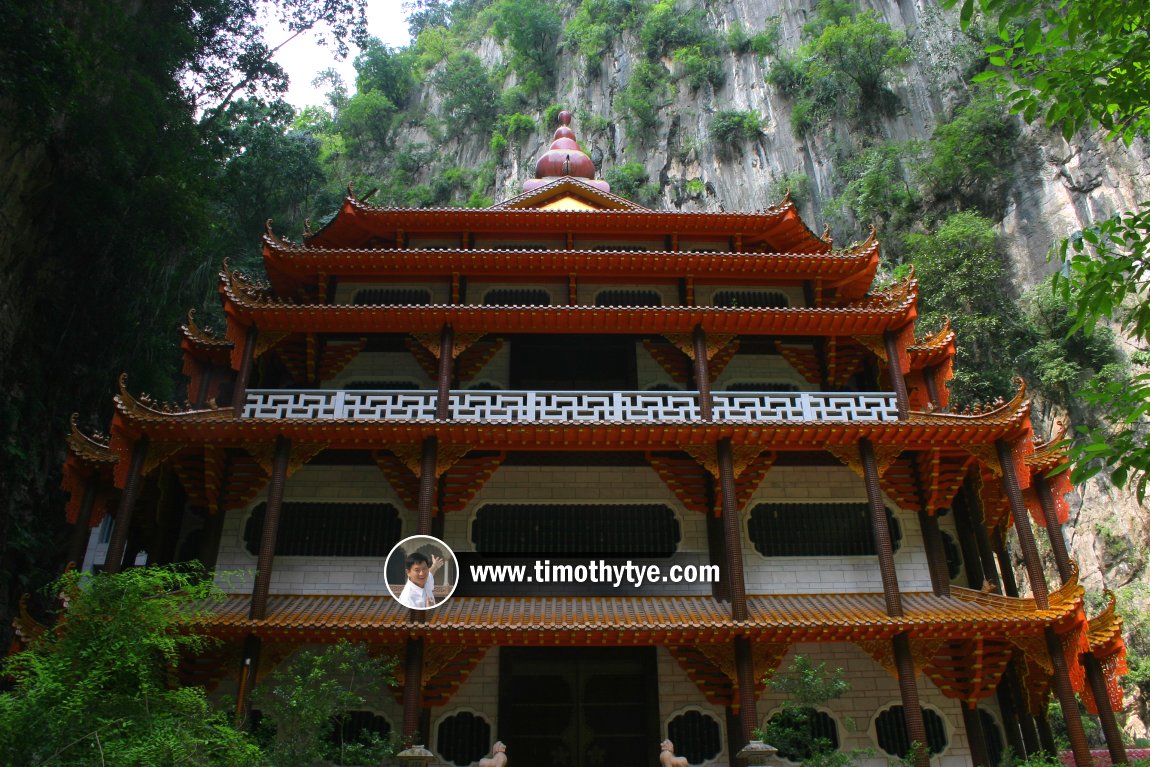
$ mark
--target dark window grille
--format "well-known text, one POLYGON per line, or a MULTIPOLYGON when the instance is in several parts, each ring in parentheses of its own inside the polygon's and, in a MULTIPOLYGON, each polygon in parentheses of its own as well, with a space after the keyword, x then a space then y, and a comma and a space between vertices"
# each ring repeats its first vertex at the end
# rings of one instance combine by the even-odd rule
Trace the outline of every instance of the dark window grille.
POLYGON ((942 531, 941 536, 946 559, 949 577, 952 580, 958 577, 961 572, 962 564, 962 559, 959 547, 953 537, 948 532, 942 531))
POLYGON ((668 724, 668 737, 674 744, 676 754, 684 756, 690 764, 702 764, 717 757, 721 750, 721 732, 719 723, 714 717, 697 711, 689 711, 672 719, 668 724))
POLYGON ((436 750, 445 760, 460 767, 472 764, 487 755, 492 742, 490 725, 483 717, 467 712, 460 712, 443 719, 438 728, 436 750))
POLYGON ((986 711, 979 708, 978 712, 986 744, 988 758, 991 765, 1001 765, 1004 752, 1004 741, 1003 732, 997 721, 986 711))
POLYGON ((593 505, 589 504, 545 505, 489 504, 478 510, 472 530, 472 540, 478 552, 490 556, 544 555, 559 556, 584 556, 627 555, 637 557, 669 557, 675 553, 680 537, 679 524, 671 508, 660 504, 593 505))
MULTIPOLYGON (((895 705, 883 711, 876 720, 876 733, 880 748, 892 757, 901 758, 910 755, 910 743, 906 728, 903 705, 895 705)), ((948 744, 945 724, 941 717, 932 709, 922 709, 927 739, 927 747, 930 754, 935 755, 945 750, 948 744)))
POLYGON ((404 390, 408 391, 421 389, 418 384, 409 380, 354 380, 340 387, 345 390, 404 390))
MULTIPOLYGON (((749 535, 757 551, 765 556, 859 556, 876 554, 868 504, 864 502, 848 503, 764 503, 753 507, 749 523, 749 535)), ((901 542, 901 526, 888 507, 886 511, 891 532, 892 546, 897 551, 901 542)))
POLYGON ((713 305, 717 307, 764 308, 785 308, 789 306, 789 302, 785 294, 775 291, 733 290, 720 290, 713 295, 713 305))
POLYGON ((477 391, 484 390, 501 390, 504 388, 496 383, 488 381, 481 381, 467 386, 467 390, 473 390, 477 391))
POLYGON ((595 297, 595 306, 653 307, 662 306, 662 298, 658 292, 651 290, 639 290, 612 289, 600 291, 595 297))
POLYGON ((483 304, 487 306, 548 306, 551 302, 550 294, 544 289, 525 289, 493 289, 486 292, 483 299, 483 304))
POLYGON ((750 382, 742 382, 730 384, 725 387, 725 391, 736 392, 799 392, 798 386, 792 383, 776 382, 769 381, 764 383, 750 382))
MULTIPOLYGON (((345 764, 339 761, 339 750, 341 746, 366 742, 373 733, 386 741, 391 732, 391 727, 387 719, 370 711, 358 710, 347 712, 335 718, 334 725, 328 737, 329 742, 334 746, 333 764, 340 765, 345 764)), ((356 760, 347 764, 358 764, 356 760)))
MULTIPOLYGON (((368 503, 284 502, 282 508, 275 549, 276 556, 385 557, 400 539, 401 521, 397 509, 390 504, 368 503)), ((266 503, 261 503, 254 508, 245 526, 244 537, 247 551, 258 556, 266 511, 266 503)))
POLYGON ((353 305, 429 305, 431 301, 431 294, 429 290, 422 288, 364 288, 356 291, 353 298, 353 305))
POLYGON ((814 745, 816 740, 824 740, 834 752, 840 748, 840 742, 836 722, 829 714, 810 707, 784 709, 770 718, 771 725, 796 734, 796 737, 790 738, 788 742, 778 744, 779 756, 792 762, 803 762, 811 758, 815 752, 814 745))

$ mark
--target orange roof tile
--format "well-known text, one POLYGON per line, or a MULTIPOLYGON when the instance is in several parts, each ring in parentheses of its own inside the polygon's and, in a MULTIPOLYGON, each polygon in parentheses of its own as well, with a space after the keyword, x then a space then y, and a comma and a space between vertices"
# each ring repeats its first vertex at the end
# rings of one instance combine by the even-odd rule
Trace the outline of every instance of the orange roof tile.
POLYGON ((642 307, 628 308, 584 306, 500 306, 454 305, 359 306, 320 304, 299 304, 268 294, 264 285, 249 281, 239 273, 223 270, 221 288, 229 320, 276 332, 334 332, 339 333, 436 332, 447 322, 459 333, 547 332, 574 333, 690 333, 697 325, 713 333, 792 335, 873 335, 906 326, 914 317, 918 282, 910 280, 882 293, 871 294, 854 303, 843 307, 770 309, 729 307, 642 307))
POLYGON ((882 594, 748 596, 749 620, 738 622, 731 619, 727 605, 708 596, 618 597, 456 597, 429 614, 425 623, 408 622, 408 610, 386 595, 359 596, 271 595, 266 620, 249 619, 249 595, 231 595, 214 609, 205 626, 212 634, 322 638, 355 635, 377 640, 421 635, 451 643, 522 644, 565 642, 575 644, 628 644, 636 642, 680 642, 694 639, 723 640, 739 635, 774 641, 841 641, 853 638, 882 638, 906 631, 914 637, 961 637, 977 635, 1040 635, 1046 625, 1065 619, 1081 602, 1053 603, 1049 610, 1037 610, 1032 599, 988 598, 984 594, 958 588, 950 598, 924 593, 903 593, 904 617, 887 617, 882 594))
POLYGON ((285 280, 313 283, 319 274, 340 276, 346 279, 446 275, 457 272, 473 277, 512 275, 519 277, 576 275, 581 278, 644 279, 648 280, 679 278, 688 273, 698 278, 750 280, 763 283, 814 278, 844 284, 839 293, 857 299, 870 287, 878 262, 878 242, 870 241, 846 250, 811 253, 709 253, 685 251, 609 251, 522 249, 447 249, 317 248, 264 236, 264 259, 273 285, 278 289, 285 280))
POLYGON ((308 237, 308 245, 323 247, 357 247, 377 238, 394 240, 398 231, 414 233, 457 232, 475 233, 521 231, 618 234, 741 235, 745 244, 766 243, 775 251, 825 252, 830 250, 830 243, 815 235, 802 220, 792 202, 788 201, 760 212, 680 212, 628 209, 591 211, 494 207, 485 209, 437 208, 414 209, 373 206, 348 196, 334 218, 319 232, 308 237))

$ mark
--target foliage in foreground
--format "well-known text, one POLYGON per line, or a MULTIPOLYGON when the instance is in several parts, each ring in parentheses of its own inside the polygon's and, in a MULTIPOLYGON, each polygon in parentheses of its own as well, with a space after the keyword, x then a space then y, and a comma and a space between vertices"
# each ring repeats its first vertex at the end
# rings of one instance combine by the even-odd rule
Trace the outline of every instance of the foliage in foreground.
POLYGON ((870 756, 872 752, 864 749, 838 750, 830 740, 824 737, 814 737, 810 719, 819 707, 843 696, 850 690, 850 685, 845 679, 843 669, 828 669, 825 663, 813 663, 806 656, 796 655, 785 670, 767 675, 765 681, 768 689, 786 696, 779 711, 770 717, 763 728, 755 731, 755 737, 777 748, 780 756, 807 767, 849 767, 870 756))
POLYGON ((364 646, 341 641, 322 651, 302 651, 283 667, 276 670, 253 694, 253 707, 258 708, 270 725, 268 755, 277 767, 307 767, 323 760, 341 764, 377 764, 394 752, 393 744, 373 733, 353 739, 346 738, 344 713, 368 707, 384 693, 387 686, 393 684, 394 659, 372 658, 364 646))
POLYGON ((253 765, 262 763, 262 752, 247 736, 231 727, 223 714, 212 710, 201 688, 169 686, 169 672, 181 654, 201 651, 209 641, 202 636, 177 630, 178 624, 195 616, 196 605, 219 594, 213 585, 194 571, 165 568, 138 568, 115 575, 66 574, 52 586, 66 607, 54 626, 6 663, 6 671, 15 682, 14 691, 0 695, 0 750, 11 767, 30 765, 253 765))
MULTIPOLYGON (((962 25, 969 26, 978 10, 996 24, 997 38, 985 47, 992 68, 975 78, 993 85, 1028 122, 1039 118, 1070 140, 1082 128, 1102 126, 1109 140, 1120 139, 1127 144, 1150 132, 1150 106, 1144 96, 1150 85, 1150 8, 1145 1, 1121 3, 1099 0, 1042 4, 988 0, 943 0, 944 7, 959 6, 962 25)), ((1149 273, 1144 259, 1150 242, 1150 202, 1137 209, 1109 218, 1062 243, 1054 252, 1065 262, 1065 271, 1055 287, 1068 303, 1076 328, 1088 331, 1113 319, 1138 348, 1133 361, 1144 366, 1150 349, 1150 300, 1145 287, 1149 273)), ((1110 428, 1087 428, 1071 449, 1075 481, 1083 481, 1106 467, 1115 485, 1132 485, 1141 503, 1150 485, 1150 421, 1147 417, 1150 376, 1143 372, 1124 382, 1098 374, 1084 393, 1086 400, 1106 413, 1110 428)))

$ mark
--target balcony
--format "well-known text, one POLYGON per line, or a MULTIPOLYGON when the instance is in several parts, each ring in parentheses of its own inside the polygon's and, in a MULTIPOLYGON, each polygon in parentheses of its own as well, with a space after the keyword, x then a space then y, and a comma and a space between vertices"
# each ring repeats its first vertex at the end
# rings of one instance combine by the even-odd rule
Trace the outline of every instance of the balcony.
MULTIPOLYGON (((607 422, 643 424, 689 423, 700 420, 697 392, 649 392, 475 391, 450 391, 449 418, 457 422, 510 423, 607 422)), ((435 421, 436 392, 432 390, 395 391, 335 390, 248 390, 243 417, 260 419, 435 421)), ((787 422, 897 422, 898 416, 894 393, 880 392, 712 392, 712 421, 724 423, 787 422)))

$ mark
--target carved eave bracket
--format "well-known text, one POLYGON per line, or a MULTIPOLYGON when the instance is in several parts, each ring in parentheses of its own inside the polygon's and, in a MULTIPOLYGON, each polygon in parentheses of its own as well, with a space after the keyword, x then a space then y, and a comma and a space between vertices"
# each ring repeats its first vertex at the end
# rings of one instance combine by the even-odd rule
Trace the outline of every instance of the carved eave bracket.
MULTIPOLYGON (((438 444, 436 452, 435 478, 438 479, 451 468, 472 449, 470 445, 438 444)), ((422 475, 422 445, 416 444, 414 445, 395 445, 388 448, 407 468, 415 478, 419 479, 422 475)))
MULTIPOLYGON (((298 443, 292 442, 287 469, 287 476, 290 477, 326 448, 327 444, 317 443, 298 443)), ((244 445, 244 449, 257 463, 267 476, 271 477, 276 447, 274 442, 249 443, 244 445)))
MULTIPOLYGON (((864 478, 865 474, 860 451, 857 447, 847 446, 827 446, 826 450, 860 477, 864 478)), ((882 477, 906 448, 902 445, 892 445, 880 444, 872 446, 875 456, 878 475, 882 477)))
MULTIPOLYGON (((706 338, 706 352, 707 360, 711 361, 733 341, 738 337, 734 334, 716 334, 707 333, 706 338)), ((690 334, 667 334, 663 336, 691 360, 696 361, 693 338, 690 334)))

